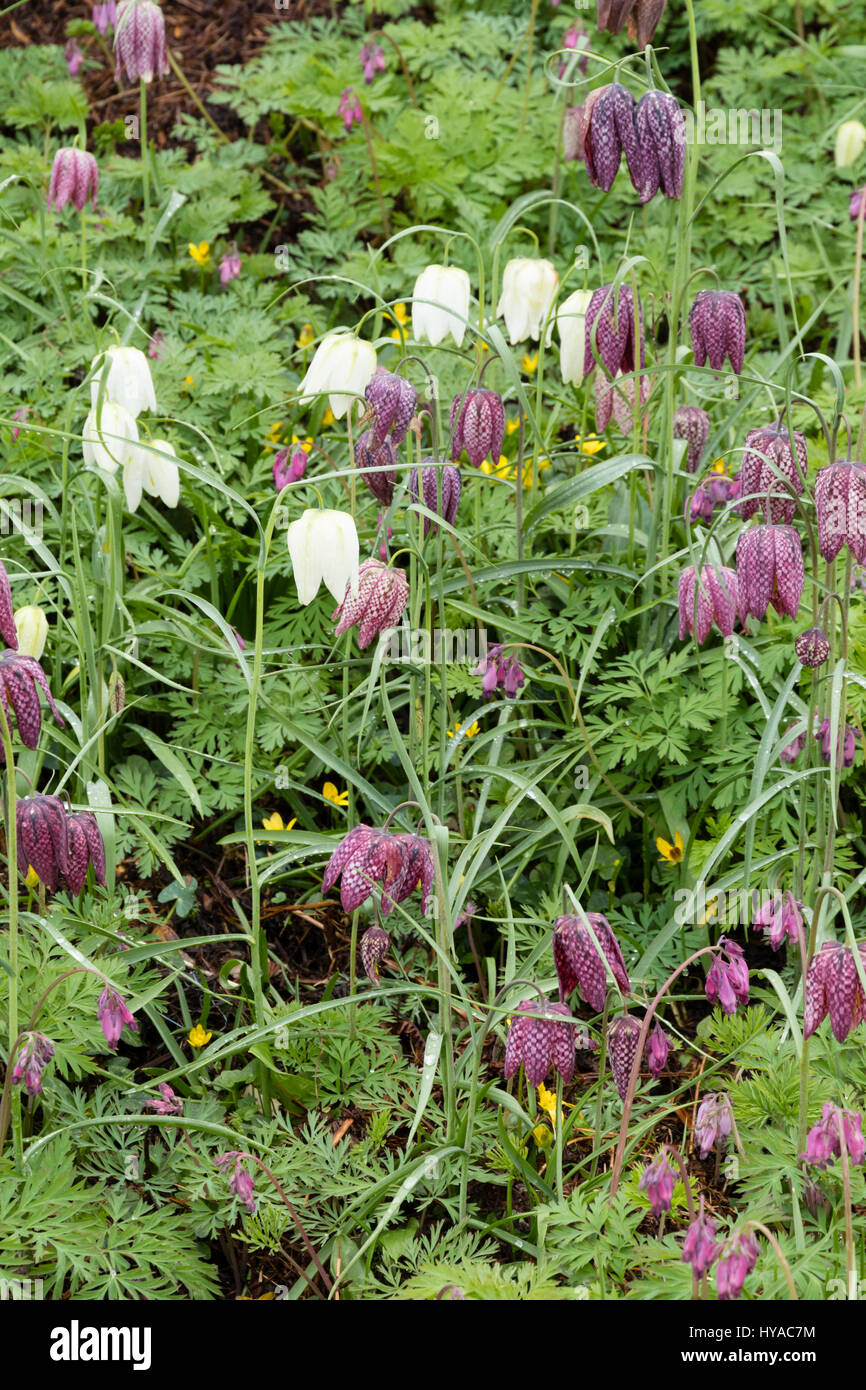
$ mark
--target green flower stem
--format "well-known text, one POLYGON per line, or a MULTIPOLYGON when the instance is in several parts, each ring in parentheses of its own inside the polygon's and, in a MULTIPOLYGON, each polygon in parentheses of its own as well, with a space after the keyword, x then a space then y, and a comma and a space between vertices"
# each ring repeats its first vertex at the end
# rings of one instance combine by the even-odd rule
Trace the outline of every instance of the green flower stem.
POLYGON ((140 79, 140 144, 142 167, 143 201, 143 217, 146 255, 149 257, 151 249, 150 182, 150 161, 147 131, 147 84, 140 79))

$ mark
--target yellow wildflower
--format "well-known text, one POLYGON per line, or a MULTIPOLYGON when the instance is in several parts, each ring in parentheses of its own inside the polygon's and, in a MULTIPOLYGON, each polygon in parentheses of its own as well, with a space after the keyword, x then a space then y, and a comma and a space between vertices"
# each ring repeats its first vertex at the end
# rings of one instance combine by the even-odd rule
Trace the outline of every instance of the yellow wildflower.
POLYGON ((335 419, 334 414, 330 407, 326 407, 322 419, 322 428, 328 428, 335 423, 335 419))
MULTIPOLYGON (((530 459, 524 462, 523 477, 523 487, 527 488, 532 486, 533 470, 533 461, 530 459)), ((536 461, 539 474, 543 471, 550 468, 550 460, 545 456, 540 456, 536 461)), ((516 477, 517 470, 515 469, 512 476, 516 477)))
POLYGON ((312 344, 315 335, 311 323, 305 323, 298 337, 298 345, 303 348, 307 348, 312 344))
POLYGON ((192 1047, 196 1048, 200 1048, 204 1046, 212 1039, 212 1032, 206 1032, 200 1022, 189 1032, 188 1039, 192 1047))
POLYGON ((520 426, 519 418, 517 419, 510 419, 506 421, 506 435, 510 435, 518 431, 520 426))
MULTIPOLYGON (((277 831, 290 830, 297 824, 295 817, 286 826, 279 812, 274 812, 272 815, 264 817, 262 823, 263 827, 267 830, 277 831)), ((274 843, 272 840, 267 843, 274 843)))
POLYGON ((662 860, 675 864, 680 863, 683 858, 684 845, 682 835, 676 830, 673 844, 660 837, 655 841, 662 860))
POLYGON ((210 259, 210 244, 206 241, 202 241, 197 245, 193 243, 188 244, 189 254, 200 267, 204 267, 210 259))
POLYGON ((534 356, 524 355, 521 365, 524 372, 529 375, 534 374, 537 369, 539 360, 539 355, 537 352, 534 356))
POLYGON ((553 1140, 553 1134, 550 1128, 545 1122, 535 1127, 533 1131, 533 1137, 540 1148, 545 1149, 550 1148, 553 1140))
POLYGON ((309 436, 302 440, 300 438, 297 434, 293 433, 292 436, 292 445, 300 445, 300 447, 305 453, 309 454, 313 445, 313 438, 309 436))
POLYGON ((718 899, 714 897, 707 902, 705 908, 698 925, 704 925, 714 920, 718 917, 718 899))
POLYGON ((324 798, 339 807, 347 807, 349 803, 349 791, 347 790, 340 792, 334 783, 330 782, 326 782, 323 787, 322 792, 324 798))
POLYGON ((410 324, 411 318, 407 311, 406 306, 404 302, 396 302, 391 311, 392 315, 401 328, 395 328, 390 335, 395 341, 401 341, 404 335, 400 330, 405 328, 410 324))
POLYGON ((454 730, 447 730, 448 738, 456 738, 461 737, 472 738, 480 732, 480 726, 477 720, 470 725, 465 727, 461 724, 457 723, 454 730))
POLYGON ((25 879, 26 886, 31 889, 36 889, 39 885, 40 881, 35 871, 31 865, 28 865, 28 870, 25 879))
POLYGON ((191 391, 194 387, 194 379, 190 376, 186 376, 183 380, 183 386, 191 391))
POLYGON ((606 446, 606 441, 604 441, 592 436, 580 441, 580 451, 585 455, 592 456, 596 454, 606 446))

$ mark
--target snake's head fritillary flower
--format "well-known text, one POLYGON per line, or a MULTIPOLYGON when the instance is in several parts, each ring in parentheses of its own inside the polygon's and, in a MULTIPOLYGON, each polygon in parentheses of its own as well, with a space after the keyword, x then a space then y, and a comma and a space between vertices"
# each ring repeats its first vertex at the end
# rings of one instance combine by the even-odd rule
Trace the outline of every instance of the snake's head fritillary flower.
POLYGON ((818 471, 814 489, 819 538, 819 550, 824 559, 831 561, 837 556, 843 544, 847 544, 855 560, 860 564, 866 563, 866 463, 848 460, 827 465, 818 471))
POLYGON ((575 1064, 575 1031, 572 1025, 572 1015, 565 1004, 532 999, 526 999, 517 1005, 508 1030, 503 1076, 508 1081, 523 1063, 527 1084, 536 1088, 544 1081, 552 1066, 566 1083, 572 1080, 575 1064), (529 1017, 530 1013, 541 1017, 529 1017))
POLYGON ((66 818, 66 825, 68 841, 68 858, 65 873, 66 882, 73 894, 77 895, 82 891, 86 878, 88 865, 92 865, 96 880, 102 887, 106 885, 106 864, 104 843, 96 817, 91 811, 70 813, 66 818))
MULTIPOLYGON (((804 1036, 807 1040, 829 1014, 833 1034, 838 1042, 844 1042, 847 1037, 866 1017, 866 1008, 853 951, 846 945, 834 942, 825 942, 809 963, 806 978, 804 1016, 804 1036)), ((861 960, 866 967, 866 944, 860 943, 858 947, 861 960)))
MULTIPOLYGON (((450 525, 455 523, 462 487, 462 483, 459 469, 452 464, 440 463, 429 457, 421 464, 419 488, 419 468, 412 468, 409 480, 409 494, 412 501, 422 503, 428 511, 440 516, 450 525), (439 504, 439 491, 441 487, 441 508, 439 504)), ((425 515, 424 520, 424 535, 428 534, 432 528, 434 535, 439 528, 425 515)))
POLYGON ((607 1028, 607 1046, 611 1069, 618 1094, 621 1100, 625 1101, 637 1051, 641 1027, 640 1021, 632 1015, 622 1014, 611 1019, 607 1028))
POLYGON ((346 415, 356 397, 363 396, 376 370, 376 351, 371 344, 346 331, 327 334, 316 350, 299 388, 298 405, 304 406, 319 396, 327 393, 330 408, 335 418, 340 419, 346 415))
POLYGON ((682 195, 685 162, 686 132, 685 120, 680 105, 672 95, 653 88, 646 92, 637 103, 634 112, 634 121, 640 157, 637 182, 630 166, 633 182, 642 204, 647 203, 659 190, 664 197, 679 200, 682 195))
POLYGON ((106 985, 100 995, 98 1003, 98 1018, 107 1042, 112 1049, 116 1048, 125 1024, 134 1031, 138 1031, 138 1025, 121 996, 113 987, 106 985))
POLYGON ((378 968, 379 964, 391 948, 391 938, 382 928, 374 926, 365 931, 360 942, 360 953, 363 966, 367 976, 373 984, 378 986, 380 982, 378 968))
POLYGON ((813 627, 797 635, 794 643, 796 656, 802 665, 808 668, 818 668, 826 662, 830 653, 830 643, 825 632, 819 627, 813 627))
POLYGON ((184 1108, 182 1099, 178 1098, 169 1083, 159 1083, 160 1098, 150 1098, 145 1101, 143 1108, 162 1115, 181 1115, 184 1108))
POLYGON ((704 1098, 698 1109, 694 1133, 699 1146, 700 1157, 703 1161, 716 1146, 723 1148, 732 1130, 732 1113, 730 1100, 725 1093, 711 1093, 704 1098))
POLYGON ((685 465, 687 472, 694 473, 699 466, 708 440, 710 427, 710 417, 706 411, 697 406, 685 406, 677 409, 674 414, 673 433, 675 439, 681 439, 687 442, 685 465))
POLYGON ((728 291, 701 290, 690 308, 689 323, 695 365, 701 367, 708 361, 715 371, 721 370, 726 357, 737 376, 742 372, 745 348, 745 313, 742 302, 735 293, 728 291))
POLYGON ((392 501, 397 477, 397 459, 394 446, 390 437, 386 437, 380 445, 376 445, 369 430, 360 435, 355 446, 355 462, 368 488, 378 501, 389 507, 392 501))
POLYGON ((422 889, 422 912, 426 913, 434 874, 431 850, 428 842, 417 836, 393 834, 362 824, 353 828, 333 853, 326 868, 323 880, 323 892, 328 892, 341 877, 341 902, 345 912, 352 912, 370 897, 377 885, 382 886, 382 916, 388 915, 395 903, 405 900, 419 883, 422 889))
POLYGON ((866 146, 866 127, 858 120, 849 120, 842 123, 838 128, 834 152, 836 168, 845 168, 854 164, 866 146))
POLYGON ((23 1034, 19 1042, 10 1079, 12 1085, 20 1085, 23 1081, 24 1088, 31 1097, 39 1095, 41 1091, 44 1068, 54 1056, 54 1045, 49 1038, 39 1032, 31 1031, 23 1034))
POLYGON ((646 160, 641 149, 635 125, 635 108, 632 93, 620 83, 612 83, 590 92, 584 105, 583 134, 584 163, 591 183, 606 192, 610 190, 618 172, 624 152, 634 187, 639 190, 647 180, 645 169, 646 160))
POLYGON ((723 936, 719 940, 720 951, 714 958, 706 977, 705 994, 711 1004, 719 1003, 726 1015, 733 1015, 739 1006, 746 1006, 749 1001, 749 975, 742 948, 736 943, 723 936))
MULTIPOLYGON (((806 739, 806 731, 803 730, 789 743, 784 746, 780 754, 780 760, 785 763, 793 763, 801 753, 805 745, 806 739)), ((796 723, 788 726, 784 736, 786 738, 790 735, 791 731, 797 727, 796 723)))
POLYGON ((721 1249, 715 1240, 716 1225, 714 1221, 704 1216, 704 1200, 702 1195, 700 1201, 699 1212, 688 1228, 681 1259, 692 1266, 693 1274, 697 1280, 701 1280, 711 1267, 721 1249))
POLYGON ((687 500, 684 509, 684 519, 693 524, 698 521, 711 522, 717 507, 726 505, 739 496, 740 486, 738 478, 732 478, 726 473, 710 471, 687 500))
POLYGON ((575 915, 563 915, 556 920, 553 933, 553 956, 559 984, 560 1001, 564 1001, 579 985, 584 1000, 598 1013, 603 1009, 607 993, 607 979, 604 962, 606 960, 622 993, 627 996, 630 992, 630 983, 621 949, 611 926, 602 914, 587 912, 586 917, 597 939, 603 955, 603 961, 582 917, 575 915))
POLYGON ((305 606, 313 601, 322 582, 337 602, 343 601, 348 585, 353 594, 357 593, 359 578, 359 543, 355 522, 350 514, 334 510, 307 509, 288 527, 287 540, 300 603, 305 606))
POLYGON ((19 640, 14 612, 10 581, 4 565, 0 561, 0 635, 7 646, 14 651, 18 650, 19 640))
MULTIPOLYGON (((137 348, 112 345, 103 353, 94 358, 91 364, 91 409, 96 410, 102 397, 103 410, 106 402, 122 407, 135 419, 143 410, 156 411, 157 405, 151 372, 146 355, 137 348)), ((108 428, 103 420, 103 428, 108 428)))
POLYGON ((737 573, 726 567, 704 566, 698 578, 693 567, 689 567, 681 573, 678 584, 679 634, 681 641, 688 633, 694 635, 700 646, 706 640, 714 623, 724 637, 732 636, 737 616, 744 623, 746 615, 742 612, 741 598, 737 573))
MULTIPOLYGON (((54 702, 48 683, 41 666, 37 661, 14 650, 6 650, 0 654, 0 697, 8 723, 13 710, 17 721, 18 734, 26 747, 33 749, 37 747, 41 726, 41 710, 36 688, 37 684, 45 695, 58 726, 64 728, 64 722, 54 702)), ((0 743, 0 762, 5 761, 5 754, 0 743)))
POLYGON ((617 35, 628 20, 628 36, 635 42, 639 50, 643 50, 652 40, 665 8, 667 0, 598 0, 597 9, 597 24, 600 32, 608 31, 617 35))
POLYGON ((639 1190, 644 1192, 649 1197, 652 1213, 657 1218, 671 1210, 673 1193, 678 1175, 665 1150, 662 1150, 644 1171, 639 1182, 639 1190))
POLYGON ((393 446, 399 446, 405 438, 416 409, 417 401, 417 389, 402 377, 378 366, 365 389, 365 397, 369 406, 370 421, 369 430, 373 447, 379 448, 389 434, 393 446))
POLYGON ((559 283, 558 273, 550 261, 542 258, 514 258, 507 263, 503 272, 502 289, 496 314, 504 316, 511 345, 531 338, 538 342, 546 322, 548 345, 552 328, 551 310, 559 283))
MULTIPOLYGON (((857 726, 846 724, 840 726, 837 733, 837 754, 836 761, 838 767, 849 767, 853 765, 855 758, 857 741, 861 735, 857 726)), ((823 763, 829 764, 832 756, 831 739, 831 720, 824 718, 814 736, 820 740, 820 751, 823 763)))
POLYGON ((760 1251, 755 1235, 749 1230, 734 1234, 724 1245, 721 1251, 716 1269, 717 1293, 721 1301, 733 1300, 740 1296, 745 1280, 755 1267, 760 1251))
POLYGON ((363 651, 376 636, 398 625, 409 599, 409 589, 404 570, 391 568, 373 557, 361 563, 358 575, 357 593, 353 594, 348 585, 342 602, 331 616, 339 622, 334 635, 339 636, 354 626, 358 627, 358 645, 363 651))
MULTIPOLYGON (((619 372, 613 381, 608 381, 601 372, 597 372, 595 380, 595 431, 600 434, 606 430, 612 416, 620 432, 628 436, 632 434, 635 422, 635 381, 639 381, 639 400, 641 405, 645 405, 650 396, 650 384, 647 375, 641 374, 638 378, 632 377, 622 378, 619 372)), ((638 420, 638 428, 645 431, 648 426, 648 415, 646 411, 638 420)))
POLYGON ((524 685, 525 677, 514 650, 506 657, 502 644, 494 644, 488 648, 486 655, 472 673, 482 676, 482 693, 487 698, 492 697, 497 689, 503 689, 507 698, 515 698, 518 690, 524 685))
POLYGON ((467 324, 471 289, 469 276, 462 268, 429 264, 416 279, 412 297, 412 333, 417 342, 429 342, 431 346, 437 346, 450 334, 457 346, 462 346, 467 324))
POLYGON ((166 76, 170 70, 166 42, 164 18, 160 7, 151 0, 121 0, 117 7, 115 24, 116 82, 120 81, 123 68, 129 81, 150 83, 154 76, 166 76))
POLYGON ((52 892, 56 891, 59 877, 67 872, 69 851, 66 809, 58 797, 36 793, 19 799, 16 804, 17 847, 19 871, 24 878, 30 865, 43 884, 52 892))
POLYGON ((477 468, 488 458, 495 462, 501 457, 506 425, 504 406, 501 397, 497 392, 483 388, 474 388, 454 397, 451 405, 449 425, 451 436, 451 460, 456 463, 464 449, 471 464, 477 468))
POLYGON ((174 447, 168 440, 152 438, 146 445, 142 443, 132 449, 124 464, 123 473, 124 494, 129 511, 135 513, 145 493, 152 498, 158 498, 170 509, 177 507, 180 499, 180 474, 174 447))
POLYGON ((779 615, 797 618, 804 582, 804 565, 800 536, 792 526, 763 524, 742 531, 737 544, 737 577, 741 606, 746 614, 762 620, 771 604, 779 615))
POLYGON ((360 50, 360 60, 366 85, 371 85, 377 74, 386 72, 386 62, 384 50, 376 41, 367 41, 360 50))
POLYGON ((579 386, 584 378, 586 343, 586 316, 592 300, 592 292, 588 290, 575 290, 557 308, 556 322, 560 340, 560 367, 564 383, 579 386))
POLYGON ((226 1172, 232 1166, 232 1171, 229 1183, 229 1191, 240 1199, 249 1214, 253 1215, 256 1210, 256 1203, 254 1193, 254 1181, 240 1154, 236 1151, 232 1151, 218 1157, 214 1160, 215 1164, 222 1172, 226 1172))
POLYGON ((770 522, 791 524, 796 510, 796 497, 802 494, 808 466, 806 440, 800 432, 792 431, 794 446, 792 451, 788 428, 782 419, 773 424, 748 431, 739 476, 743 498, 737 509, 744 519, 768 512, 770 522))
POLYGON ((666 1066, 670 1050, 670 1041, 658 1021, 656 1021, 647 1039, 645 1050, 645 1055, 648 1069, 653 1077, 657 1080, 662 1075, 666 1066))
POLYGON ((635 321, 634 297, 630 285, 621 284, 615 296, 613 285, 603 286, 594 291, 586 309, 585 330, 584 377, 588 376, 597 361, 602 364, 609 377, 614 378, 618 371, 628 374, 635 370, 636 366, 645 367, 645 352, 642 307, 639 298, 637 302, 637 325, 635 321))
POLYGON ((89 198, 95 208, 98 189, 98 167, 93 154, 77 148, 67 147, 58 150, 54 158, 49 187, 48 206, 60 210, 70 201, 77 211, 81 212, 89 198))
POLYGON ((775 893, 772 897, 761 904, 755 915, 752 925, 754 929, 763 929, 767 931, 770 944, 773 950, 778 950, 786 939, 795 943, 802 942, 803 922, 802 912, 803 904, 797 901, 790 889, 782 893, 775 893))

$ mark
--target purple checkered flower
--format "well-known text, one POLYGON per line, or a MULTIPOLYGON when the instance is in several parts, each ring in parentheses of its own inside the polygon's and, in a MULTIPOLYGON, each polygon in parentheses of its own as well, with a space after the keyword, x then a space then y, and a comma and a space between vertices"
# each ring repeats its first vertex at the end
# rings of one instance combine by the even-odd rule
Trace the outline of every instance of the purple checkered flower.
POLYGON ((686 139, 686 125, 680 105, 672 95, 653 88, 641 97, 634 110, 634 122, 641 159, 638 168, 634 169, 629 161, 629 170, 642 204, 647 203, 659 190, 665 198, 681 199, 683 186, 686 139))
POLYGON ((694 1135, 699 1147, 701 1161, 705 1159, 718 1146, 723 1149, 732 1129, 732 1109, 728 1096, 722 1093, 711 1093, 705 1097, 698 1109, 695 1125, 694 1135))
POLYGON ((66 882, 73 894, 77 895, 82 891, 86 878, 88 865, 92 864, 96 880, 102 887, 106 885, 106 864, 104 843, 96 817, 91 811, 67 814, 66 823, 68 846, 68 857, 65 872, 66 882))
POLYGON ((684 1244, 681 1258, 683 1262, 691 1264, 694 1276, 699 1281, 708 1271, 717 1257, 720 1248, 715 1239, 716 1226, 714 1221, 704 1216, 704 1199, 701 1195, 698 1214, 689 1226, 684 1244))
POLYGON ((504 406, 500 395, 494 391, 481 388, 473 388, 453 398, 450 412, 451 460, 456 463, 464 449, 471 465, 478 468, 487 457, 497 465, 501 456, 506 424, 504 406))
POLYGON ((698 293, 690 309, 689 322, 695 366, 701 367, 709 360, 710 366, 718 372, 728 357, 732 370, 738 375, 742 372, 745 348, 745 312, 741 301, 735 292, 704 290, 698 293))
POLYGON ((360 60, 366 85, 371 85, 377 74, 386 72, 386 63, 384 49, 374 41, 367 41, 360 50, 360 60))
POLYGON ((639 50, 643 50, 652 40, 665 8, 667 0, 598 0, 597 9, 597 24, 600 32, 608 31, 617 35, 628 20, 628 34, 639 50))
POLYGON ((792 453, 787 427, 781 419, 774 424, 749 431, 746 437, 743 458, 739 477, 743 499, 737 509, 744 519, 768 512, 770 522, 791 524, 796 510, 796 497, 802 494, 808 466, 806 440, 801 433, 793 432, 794 449, 792 453))
POLYGON ((98 189, 98 167, 93 154, 77 148, 67 147, 58 150, 54 158, 49 186, 48 207, 55 207, 59 212, 69 201, 80 213, 89 199, 95 208, 98 189))
POLYGON ((612 187, 625 152, 633 184, 639 190, 646 177, 644 173, 645 160, 640 148, 634 121, 634 100, 630 91, 621 84, 614 82, 589 93, 584 106, 583 135, 584 162, 590 181, 597 187, 607 192, 612 187))
POLYGON ((183 1111, 183 1102, 174 1092, 171 1086, 167 1082, 159 1083, 160 1098, 150 1098, 145 1101, 143 1108, 161 1115, 181 1115, 183 1111))
POLYGON ((796 656, 803 666, 813 669, 818 668, 826 662, 830 653, 830 643, 825 632, 819 627, 813 627, 797 635, 794 643, 796 656))
POLYGON ((666 1066, 670 1050, 670 1041, 658 1021, 656 1021, 647 1039, 645 1047, 645 1056, 648 1069, 653 1077, 657 1080, 662 1075, 666 1066))
POLYGON ((572 1025, 572 1015, 564 1003, 553 1003, 537 999, 526 999, 517 1005, 508 1031, 504 1069, 503 1073, 505 1080, 509 1080, 523 1063, 527 1083, 534 1087, 540 1085, 553 1067, 566 1083, 572 1080, 575 1064, 575 1031, 572 1025), (542 1017, 529 1017, 528 1014, 536 1014, 542 1017))
MULTIPOLYGON (((607 991, 607 981, 604 963, 582 918, 577 915, 563 915, 556 920, 553 932, 553 956, 559 984, 560 1001, 564 1001, 578 986, 585 1001, 598 1013, 604 1008, 607 991)), ((602 952, 623 995, 630 994, 630 983, 621 949, 611 926, 602 914, 587 912, 586 917, 595 934, 602 952)))
POLYGON ((615 1017, 608 1023, 606 1036, 608 1053, 611 1069, 618 1094, 621 1100, 625 1101, 636 1054, 642 1025, 633 1015, 623 1014, 615 1017))
POLYGON ((162 77, 168 74, 169 68, 164 19, 161 9, 151 0, 121 0, 117 7, 115 26, 116 82, 120 82, 122 69, 125 69, 128 80, 133 83, 141 81, 149 83, 155 75, 162 77))
POLYGON ((645 1192, 649 1199, 653 1215, 657 1218, 672 1209, 673 1192, 678 1176, 665 1150, 661 1150, 645 1169, 639 1181, 639 1190, 645 1192))
POLYGON ((749 1229, 736 1234, 723 1246, 716 1269, 717 1290, 720 1301, 726 1301, 738 1298, 742 1290, 745 1280, 754 1268, 760 1253, 760 1248, 754 1235, 749 1229))
POLYGON ((525 676, 514 651, 506 658, 502 644, 494 644, 488 648, 486 655, 472 673, 482 676, 482 692, 486 698, 492 697, 497 689, 502 688, 507 698, 515 698, 518 689, 524 685, 525 676))
POLYGON ((828 1167, 833 1157, 841 1157, 841 1140, 843 1136, 850 1161, 854 1164, 862 1164, 866 1155, 866 1145, 861 1126, 861 1113, 842 1109, 830 1102, 823 1105, 821 1121, 810 1130, 807 1141, 807 1151, 802 1157, 811 1165, 822 1169, 828 1167))
POLYGON ((386 917, 396 904, 408 898, 418 885, 422 890, 421 910, 426 914, 434 876, 434 870, 429 842, 420 837, 409 834, 394 834, 362 824, 352 829, 331 856, 323 877, 323 892, 328 892, 341 876, 341 902, 345 912, 352 912, 371 896, 378 883, 382 889, 381 912, 386 917))
POLYGON ((819 549, 824 560, 833 561, 843 545, 847 544, 855 560, 860 564, 866 563, 866 464, 850 460, 836 462, 819 469, 814 490, 819 536, 819 549))
MULTIPOLYGON (((47 699, 53 715, 58 725, 64 728, 64 722, 55 704, 46 678, 39 662, 14 650, 8 650, 0 653, 0 696, 7 722, 11 722, 11 711, 15 713, 19 736, 26 747, 32 749, 37 748, 41 725, 41 708, 35 686, 40 686, 47 699)), ((0 762, 5 762, 5 753, 0 742, 0 762)))
POLYGON ((738 1005, 746 1006, 749 1001, 749 975, 742 948, 736 943, 723 936, 719 940, 720 953, 715 956, 706 977, 705 986, 706 997, 711 1004, 719 1002, 725 1014, 731 1015, 736 1012, 738 1005))
POLYGON ((102 1030, 108 1044, 114 1051, 119 1041, 125 1024, 134 1031, 138 1031, 138 1025, 121 996, 113 987, 106 985, 99 997, 97 1013, 102 1030))
POLYGON ((801 943, 803 939, 803 904, 797 901, 790 889, 782 893, 775 893, 772 897, 761 904, 752 923, 753 929, 763 929, 767 931, 770 944, 773 950, 778 950, 786 939, 796 943, 801 943))
POLYGON ((365 397, 369 405, 370 421, 369 432, 373 448, 379 448, 389 434, 394 447, 399 446, 404 440, 415 412, 417 401, 417 389, 402 377, 378 366, 365 391, 365 397))
MULTIPOLYGON (((860 736, 859 730, 856 726, 846 723, 837 730, 837 765, 843 767, 849 767, 853 765, 855 758, 857 741, 860 736)), ((822 760, 825 764, 830 764, 832 752, 831 745, 831 720, 824 718, 814 736, 821 741, 820 749, 822 760)))
POLYGON ((695 635, 698 645, 703 645, 709 634, 714 622, 724 637, 730 637, 733 633, 735 621, 739 615, 744 626, 746 616, 743 612, 737 574, 727 567, 703 566, 699 582, 694 568, 690 566, 681 573, 678 584, 679 634, 681 641, 687 633, 695 635))
MULTIPOLYGON (((825 942, 809 963, 805 985, 804 1036, 807 1040, 829 1014, 833 1036, 841 1043, 866 1017, 866 1008, 853 951, 846 945, 835 942, 825 942)), ((861 962, 866 966, 866 943, 858 943, 861 962)))
POLYGON ((225 1173, 233 1164, 233 1169, 229 1183, 229 1191, 240 1199, 249 1214, 253 1215, 257 1209, 254 1194, 254 1180, 248 1169, 244 1164, 242 1155, 236 1151, 232 1151, 217 1157, 214 1161, 219 1170, 225 1173))
POLYGON ((23 1034, 19 1041, 10 1078, 12 1085, 20 1085, 23 1081, 24 1089, 32 1098, 41 1093, 43 1074, 46 1065, 54 1056, 54 1044, 44 1035, 38 1032, 32 1031, 23 1034))
POLYGON ((674 414, 673 435, 675 439, 681 439, 687 441, 687 450, 685 464, 687 472, 694 473, 699 466, 709 437, 710 423, 709 414, 701 408, 694 406, 685 406, 677 409, 674 414))
POLYGON ((360 942, 360 953, 365 972, 367 976, 373 984, 378 986, 380 982, 378 970, 379 963, 387 954, 391 947, 391 938, 381 927, 373 926, 365 931, 360 942))
POLYGON ((6 569, 0 561, 0 636, 9 648, 17 652, 18 646, 18 639, 17 630, 14 618, 14 610, 10 583, 6 569))
POLYGON ((642 307, 639 298, 637 302, 637 329, 635 325, 634 297, 630 286, 621 283, 616 297, 612 283, 594 291, 587 307, 585 321, 584 379, 588 376, 598 361, 603 365, 609 377, 614 378, 619 370, 627 374, 634 371, 637 365, 645 367, 645 354, 642 307), (593 332, 594 328, 597 352, 593 348, 593 332))
POLYGON ((100 34, 105 34, 110 26, 113 27, 116 21, 116 0, 106 0, 106 2, 97 4, 92 6, 92 22, 100 34))
POLYGON ((355 446, 355 462, 357 467, 362 470, 362 477, 376 499, 384 505, 389 507, 392 502, 397 475, 396 466, 396 453, 391 439, 386 437, 381 445, 375 446, 371 431, 367 431, 359 437, 355 446))
MULTIPOLYGON (((606 430, 612 415, 621 433, 629 436, 634 430, 635 398, 635 381, 639 381, 639 402, 644 406, 650 397, 650 380, 644 373, 636 377, 621 378, 619 373, 613 381, 608 381, 601 372, 597 372, 595 382, 595 418, 596 432, 600 434, 606 430)), ((644 412, 638 419, 639 429, 646 430, 648 423, 648 413, 644 412)))
POLYGON ((740 602, 745 613, 763 620, 770 603, 780 615, 796 618, 804 584, 804 567, 801 541, 798 532, 791 526, 763 524, 742 531, 738 541, 736 555, 740 602))
MULTIPOLYGON (((448 523, 453 525, 456 519, 462 485, 459 469, 452 464, 438 463, 430 458, 423 461, 420 470, 420 490, 419 485, 419 468, 412 468, 409 481, 409 495, 413 501, 421 503, 431 512, 442 517, 448 523), (441 512, 439 506, 439 490, 441 486, 441 512)), ((438 526, 425 516, 424 521, 424 534, 436 533, 438 526)))
POLYGON ((354 626, 358 626, 358 645, 363 651, 375 637, 398 624, 408 602, 409 590, 404 570, 391 568, 377 559, 369 558, 361 564, 358 573, 357 594, 353 596, 351 582, 347 585, 346 594, 342 602, 331 616, 331 620, 339 620, 334 636, 339 636, 354 626))
POLYGON ((37 793, 19 799, 16 804, 16 822, 18 869, 23 878, 27 877, 28 867, 32 867, 40 880, 50 892, 56 891, 59 877, 67 872, 69 851, 66 809, 58 797, 37 793))

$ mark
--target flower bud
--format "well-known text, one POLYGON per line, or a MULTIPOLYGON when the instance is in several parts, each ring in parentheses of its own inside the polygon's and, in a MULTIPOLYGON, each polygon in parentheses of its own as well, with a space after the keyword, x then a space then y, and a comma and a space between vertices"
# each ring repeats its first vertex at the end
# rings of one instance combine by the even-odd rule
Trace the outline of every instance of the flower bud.
POLYGON ((866 145, 866 127, 858 120, 842 122, 837 132, 835 148, 835 164, 838 169, 847 168, 855 163, 866 145))
POLYGON ((15 625, 18 637, 18 652, 24 655, 40 661, 45 648, 48 631, 47 619, 43 610, 36 606, 26 606, 16 611, 14 615, 15 625))

